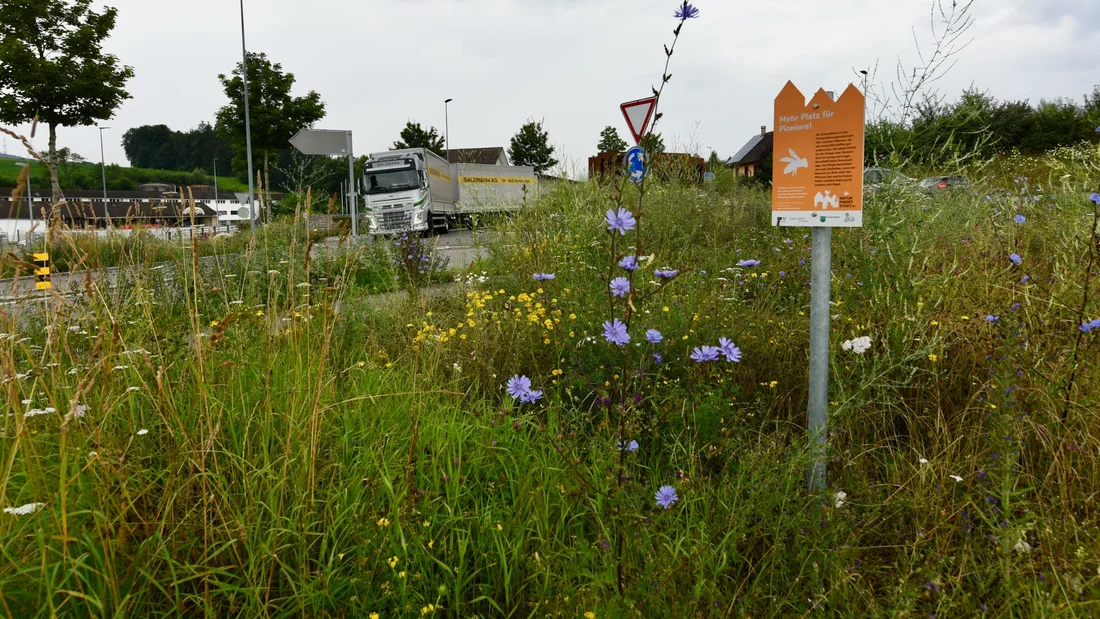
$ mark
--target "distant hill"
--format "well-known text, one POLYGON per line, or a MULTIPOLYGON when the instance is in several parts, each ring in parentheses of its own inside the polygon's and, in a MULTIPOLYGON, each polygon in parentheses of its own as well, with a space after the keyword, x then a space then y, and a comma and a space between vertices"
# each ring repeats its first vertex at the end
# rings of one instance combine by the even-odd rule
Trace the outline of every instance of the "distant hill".
MULTIPOLYGON (((136 190, 139 185, 147 183, 164 183, 182 186, 193 185, 213 185, 214 177, 203 173, 123 167, 109 164, 106 168, 108 190, 136 190)), ((63 190, 100 189, 102 185, 102 173, 98 163, 72 163, 59 166, 59 182, 63 190)), ((0 155, 0 186, 11 187, 16 185, 20 169, 19 162, 26 159, 10 155, 0 155)), ((49 174, 45 163, 33 162, 30 180, 32 187, 40 188, 49 186, 49 174)), ((234 177, 218 176, 217 183, 219 189, 229 192, 247 192, 247 184, 234 177)))

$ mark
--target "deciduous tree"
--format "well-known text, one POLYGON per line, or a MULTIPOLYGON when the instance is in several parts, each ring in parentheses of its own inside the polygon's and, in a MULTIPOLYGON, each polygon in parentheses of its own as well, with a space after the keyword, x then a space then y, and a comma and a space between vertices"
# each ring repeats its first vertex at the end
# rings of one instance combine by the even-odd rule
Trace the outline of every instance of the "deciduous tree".
POLYGON ((541 173, 554 166, 559 162, 553 156, 555 148, 549 144, 548 133, 542 126, 542 121, 536 122, 532 120, 522 126, 520 130, 511 139, 508 154, 513 165, 520 166, 532 166, 536 173, 541 173))
POLYGON ((620 137, 616 129, 612 126, 607 126, 601 131, 600 140, 597 146, 597 153, 621 152, 625 152, 629 145, 620 137))
POLYGON ((395 142, 391 150, 410 148, 425 148, 444 158, 445 147, 444 140, 435 127, 431 127, 427 130, 423 129, 420 124, 408 121, 400 133, 400 139, 395 142))
POLYGON ((116 56, 102 52, 102 43, 115 27, 117 9, 107 7, 98 13, 91 9, 91 0, 1 0, 0 5, 0 121, 16 124, 37 119, 49 129, 49 166, 53 199, 59 202, 61 193, 58 177, 57 127, 88 126, 111 118, 120 104, 130 97, 124 86, 133 75, 133 68, 121 64, 116 56))

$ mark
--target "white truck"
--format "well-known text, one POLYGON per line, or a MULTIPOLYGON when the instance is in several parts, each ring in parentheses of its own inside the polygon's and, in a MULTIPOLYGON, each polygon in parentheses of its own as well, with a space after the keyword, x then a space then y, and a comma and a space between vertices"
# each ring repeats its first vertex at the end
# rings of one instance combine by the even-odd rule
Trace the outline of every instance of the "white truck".
POLYGON ((517 210, 523 205, 524 189, 534 197, 537 183, 533 167, 468 164, 451 164, 429 150, 421 148, 410 148, 371 154, 365 165, 360 187, 369 233, 373 235, 398 233, 406 230, 425 233, 446 231, 458 220, 475 213, 506 212, 517 210))

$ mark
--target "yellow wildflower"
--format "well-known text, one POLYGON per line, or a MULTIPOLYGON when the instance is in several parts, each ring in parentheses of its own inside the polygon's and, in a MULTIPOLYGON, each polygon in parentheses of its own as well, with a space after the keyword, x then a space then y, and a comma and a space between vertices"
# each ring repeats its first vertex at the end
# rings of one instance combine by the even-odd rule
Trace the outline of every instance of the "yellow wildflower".
POLYGON ((395 568, 395 567, 399 560, 397 556, 394 556, 388 559, 387 560, 387 561, 391 568, 395 568))
POLYGON ((390 522, 387 518, 383 517, 376 522, 377 526, 384 528, 390 526, 390 522))
POLYGON ((938 361, 938 356, 935 354, 930 354, 929 353, 928 358, 931 362, 934 362, 938 361))

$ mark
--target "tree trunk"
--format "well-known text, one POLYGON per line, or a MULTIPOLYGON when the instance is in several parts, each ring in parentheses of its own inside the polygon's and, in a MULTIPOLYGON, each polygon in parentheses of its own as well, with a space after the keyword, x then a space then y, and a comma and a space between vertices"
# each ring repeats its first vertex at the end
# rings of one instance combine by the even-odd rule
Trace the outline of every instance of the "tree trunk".
POLYGON ((52 197, 52 205, 55 205, 61 201, 62 197, 61 189, 59 183, 57 164, 56 137, 56 125, 51 123, 49 126, 49 147, 48 166, 50 174, 52 197))

